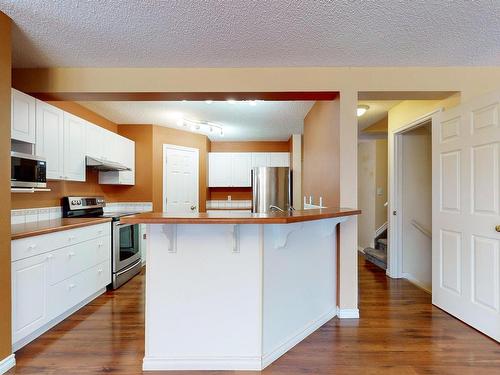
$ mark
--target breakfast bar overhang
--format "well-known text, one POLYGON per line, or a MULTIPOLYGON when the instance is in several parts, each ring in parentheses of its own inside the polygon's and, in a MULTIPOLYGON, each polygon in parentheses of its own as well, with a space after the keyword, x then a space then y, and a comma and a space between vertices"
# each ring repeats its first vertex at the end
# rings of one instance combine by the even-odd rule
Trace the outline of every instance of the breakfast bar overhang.
POLYGON ((188 214, 146 213, 123 218, 122 222, 147 224, 148 247, 146 281, 145 348, 143 370, 262 370, 325 323, 337 315, 336 293, 337 273, 336 226, 353 215, 358 215, 361 211, 348 209, 323 209, 259 214, 242 213, 220 214, 212 213, 188 214))

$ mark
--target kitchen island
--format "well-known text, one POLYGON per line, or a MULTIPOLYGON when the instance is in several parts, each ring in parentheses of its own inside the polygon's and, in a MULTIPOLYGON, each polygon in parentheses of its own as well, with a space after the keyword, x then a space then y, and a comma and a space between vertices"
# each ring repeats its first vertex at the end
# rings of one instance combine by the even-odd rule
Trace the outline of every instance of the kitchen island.
POLYGON ((145 347, 144 370, 261 370, 271 363, 328 321, 337 315, 337 261, 336 228, 339 223, 348 220, 350 216, 359 214, 360 210, 342 209, 322 209, 262 214, 240 213, 212 213, 188 214, 146 213, 122 218, 122 222, 147 224, 148 244, 146 282, 145 347))

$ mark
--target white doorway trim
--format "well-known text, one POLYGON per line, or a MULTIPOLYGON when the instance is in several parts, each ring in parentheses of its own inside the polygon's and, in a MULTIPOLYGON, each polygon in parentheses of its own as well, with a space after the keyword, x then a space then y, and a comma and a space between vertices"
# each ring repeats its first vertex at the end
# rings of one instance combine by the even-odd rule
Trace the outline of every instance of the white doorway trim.
POLYGON ((389 228, 388 229, 388 244, 387 251, 388 258, 386 274, 392 278, 400 278, 404 277, 402 263, 402 251, 403 247, 402 240, 402 231, 403 227, 402 216, 402 177, 403 173, 402 152, 402 138, 403 134, 432 121, 433 116, 443 110, 441 108, 424 115, 403 126, 391 131, 388 138, 389 182, 388 217, 389 228))
POLYGON ((176 150, 180 150, 191 151, 195 152, 198 162, 195 166, 195 172, 196 184, 198 187, 198 194, 196 195, 196 199, 197 213, 199 210, 199 149, 195 148, 181 146, 170 144, 163 144, 163 148, 162 171, 163 175, 162 180, 163 187, 162 188, 163 192, 162 201, 162 210, 164 213, 166 209, 167 195, 166 173, 167 159, 167 149, 176 150))

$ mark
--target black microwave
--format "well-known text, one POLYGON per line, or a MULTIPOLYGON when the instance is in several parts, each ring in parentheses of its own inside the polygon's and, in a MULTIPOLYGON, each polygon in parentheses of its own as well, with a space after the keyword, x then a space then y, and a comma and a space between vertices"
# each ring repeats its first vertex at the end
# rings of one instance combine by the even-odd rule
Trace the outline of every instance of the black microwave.
POLYGON ((11 152, 11 187, 24 188, 45 188, 47 184, 46 175, 46 159, 42 157, 16 152, 11 152))

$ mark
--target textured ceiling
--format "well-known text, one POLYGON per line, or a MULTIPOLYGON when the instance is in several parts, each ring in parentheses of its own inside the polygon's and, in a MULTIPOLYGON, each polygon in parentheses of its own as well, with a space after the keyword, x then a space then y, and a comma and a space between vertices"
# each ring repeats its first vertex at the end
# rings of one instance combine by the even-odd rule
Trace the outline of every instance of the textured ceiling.
POLYGON ((153 102, 120 102, 78 102, 82 105, 118 124, 152 124, 170 127, 179 128, 176 124, 180 116, 190 120, 215 122, 223 126, 224 134, 223 138, 218 134, 207 134, 211 140, 288 140, 291 134, 301 134, 303 129, 303 120, 314 103, 313 101, 276 101, 268 102, 260 101, 253 107, 247 102, 236 102, 232 104, 226 101, 214 102, 210 104, 203 102, 181 102, 177 101, 153 102))
POLYGON ((0 10, 8 14, 15 22, 13 41, 14 46, 13 59, 15 67, 210 67, 279 66, 401 66, 500 65, 500 1, 438 0, 389 0, 371 1, 281 0, 277 1, 221 0, 190 1, 184 0, 158 1, 80 0, 0 0, 0 10))

